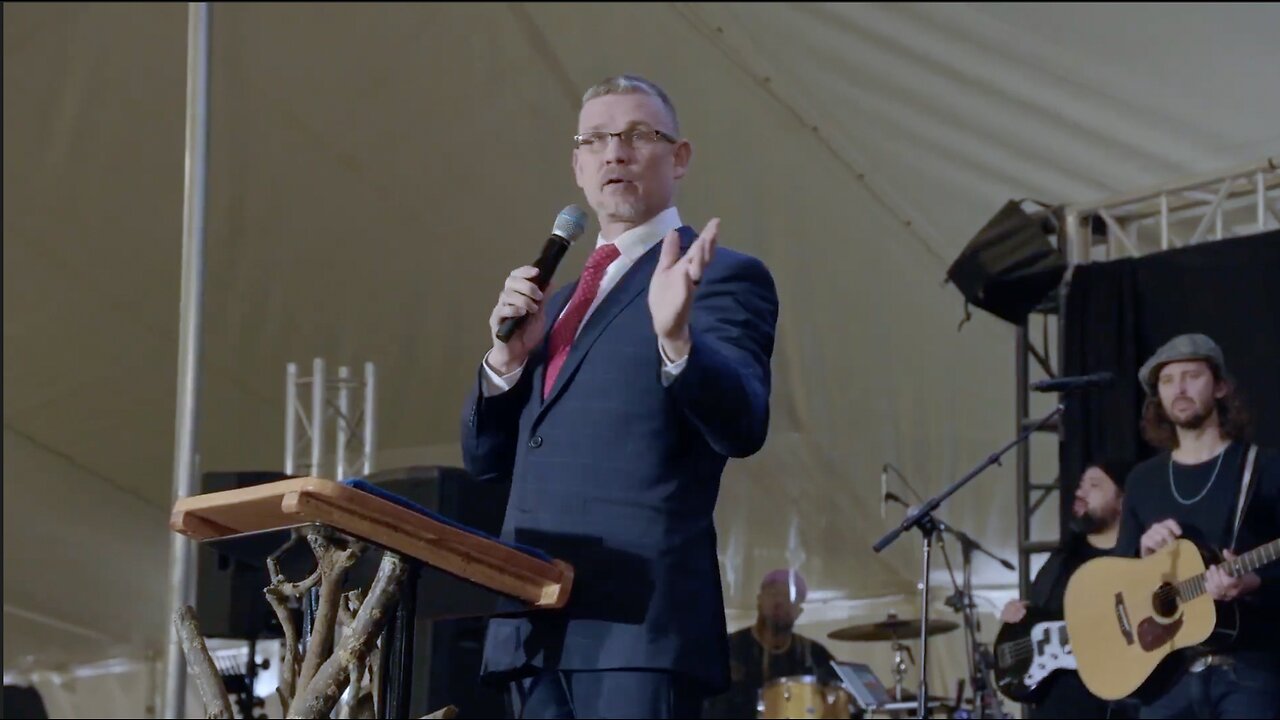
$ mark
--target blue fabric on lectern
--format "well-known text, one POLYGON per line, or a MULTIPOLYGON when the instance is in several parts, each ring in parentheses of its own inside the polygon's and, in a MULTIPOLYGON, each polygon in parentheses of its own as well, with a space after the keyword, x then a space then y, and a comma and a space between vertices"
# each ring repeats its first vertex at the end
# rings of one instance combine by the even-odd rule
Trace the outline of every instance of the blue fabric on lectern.
POLYGON ((505 541, 476 529, 467 526, 432 511, 402 496, 395 494, 359 478, 341 481, 342 485, 373 495, 410 511, 464 532, 498 543, 545 562, 550 562, 554 559, 538 549, 505 541))

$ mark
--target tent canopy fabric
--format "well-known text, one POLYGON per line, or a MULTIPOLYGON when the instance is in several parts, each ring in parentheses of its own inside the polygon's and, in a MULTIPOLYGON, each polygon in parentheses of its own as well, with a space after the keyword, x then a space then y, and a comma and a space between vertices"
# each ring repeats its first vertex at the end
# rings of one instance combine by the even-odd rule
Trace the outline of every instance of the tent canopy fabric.
MULTIPOLYGON (((968 239, 1010 198, 1079 202, 1276 155, 1280 142, 1278 7, 1265 5, 681 4, 213 5, 212 10, 209 177, 199 438, 200 470, 278 469, 282 466, 285 364, 377 365, 378 466, 457 464, 460 405, 487 345, 486 318, 506 272, 531 260, 558 210, 581 199, 568 165, 582 91, 610 74, 640 73, 665 87, 695 151, 677 202, 691 226, 722 217, 722 243, 764 259, 776 278, 781 303, 770 436, 762 453, 727 468, 717 515, 727 607, 735 625, 751 620, 759 578, 774 567, 798 567, 810 588, 805 620, 812 633, 882 615, 887 606, 914 615, 919 543, 908 535, 878 555, 870 545, 902 516, 881 508, 880 467, 891 461, 922 495, 936 493, 1014 436, 1014 327, 981 312, 958 332, 964 301, 942 278, 968 239)), ((173 460, 183 198, 187 17, 184 5, 4 4, 4 666, 48 666, 163 645, 173 460)), ((947 502, 940 516, 1008 559, 1016 559, 1013 455, 947 502)), ((991 591, 1016 592, 1016 575, 978 557, 974 583, 991 591)), ((1055 443, 1041 437, 1032 448, 1041 482, 1056 472, 1055 443)), ((580 267, 588 250, 574 247, 564 269, 580 267)), ((949 682, 963 663, 963 649, 950 653, 949 682)), ((1049 511, 1041 537, 1057 532, 1049 511)))

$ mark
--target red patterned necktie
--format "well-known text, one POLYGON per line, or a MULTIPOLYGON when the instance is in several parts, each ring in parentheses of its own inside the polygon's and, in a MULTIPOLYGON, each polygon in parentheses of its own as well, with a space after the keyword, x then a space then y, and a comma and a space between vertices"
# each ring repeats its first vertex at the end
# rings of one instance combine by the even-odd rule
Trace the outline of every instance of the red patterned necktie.
POLYGON ((588 259, 586 266, 572 297, 562 315, 553 327, 548 345, 548 363, 544 379, 543 398, 548 397, 554 385, 556 378, 570 351, 572 343, 583 320, 595 299, 607 267, 621 254, 614 243, 607 243, 596 248, 588 259))

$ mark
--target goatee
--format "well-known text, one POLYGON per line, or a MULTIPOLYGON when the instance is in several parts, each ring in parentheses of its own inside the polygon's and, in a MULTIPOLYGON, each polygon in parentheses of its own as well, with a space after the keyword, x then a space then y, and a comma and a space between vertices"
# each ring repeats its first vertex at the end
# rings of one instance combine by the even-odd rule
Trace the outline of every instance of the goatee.
POLYGON ((1073 516, 1069 524, 1070 529, 1079 534, 1084 535, 1091 535, 1103 529, 1104 523, 1090 512, 1087 511, 1079 516, 1073 516))
POLYGON ((1214 412, 1212 407, 1207 411, 1203 410, 1197 405, 1194 411, 1184 419, 1176 419, 1173 413, 1166 411, 1166 415, 1175 426, 1187 430, 1198 430, 1202 428, 1214 412))

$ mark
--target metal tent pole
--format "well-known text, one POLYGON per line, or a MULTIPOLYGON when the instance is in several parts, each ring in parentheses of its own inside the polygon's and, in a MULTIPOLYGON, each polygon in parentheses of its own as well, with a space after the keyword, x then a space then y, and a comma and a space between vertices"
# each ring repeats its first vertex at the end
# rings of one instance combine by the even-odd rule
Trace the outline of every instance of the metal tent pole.
MULTIPOLYGON (((197 423, 199 399, 201 328, 203 289, 208 130, 209 15, 207 3, 189 3, 187 75, 183 240, 173 494, 174 500, 192 495, 197 489, 197 423)), ((190 603, 194 595, 194 545, 182 535, 171 532, 168 612, 164 619, 167 629, 165 681, 163 713, 166 718, 185 718, 185 690, 187 670, 173 619, 182 606, 190 603)))

